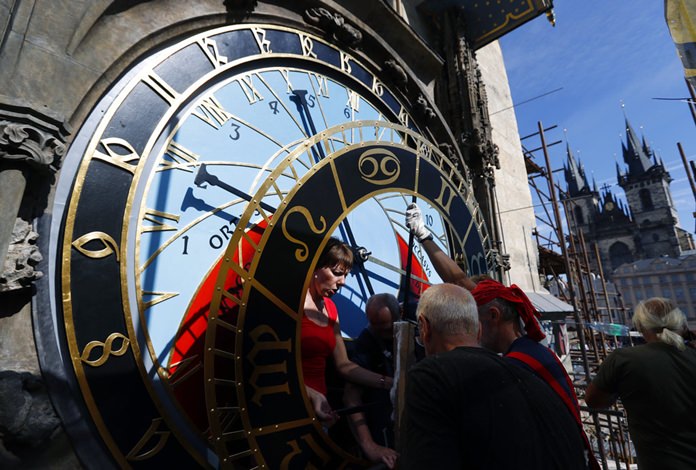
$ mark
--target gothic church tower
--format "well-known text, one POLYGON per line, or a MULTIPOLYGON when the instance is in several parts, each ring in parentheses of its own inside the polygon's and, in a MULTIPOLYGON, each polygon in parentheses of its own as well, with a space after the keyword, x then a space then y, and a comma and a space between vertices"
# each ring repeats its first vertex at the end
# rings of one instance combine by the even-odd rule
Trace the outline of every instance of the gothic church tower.
MULTIPOLYGON (((588 250, 594 250, 594 245, 598 247, 605 275, 611 278, 611 272, 623 264, 637 260, 666 256, 677 257, 685 250, 693 249, 693 239, 690 233, 679 227, 678 215, 669 188, 671 177, 644 138, 639 139, 626 118, 626 143, 622 142, 623 158, 626 167, 622 170, 618 163, 616 168, 618 185, 625 191, 627 205, 614 195, 607 185, 598 193, 595 183, 590 190, 583 165, 578 162, 568 146, 567 151, 567 162, 564 166, 564 174, 567 185, 567 195, 564 201, 575 232, 582 231, 588 250)), ((591 269, 598 270, 594 256, 590 256, 591 269)))
POLYGON ((625 172, 617 171, 618 182, 625 193, 628 204, 636 225, 642 258, 652 258, 666 255, 677 258, 681 251, 678 229, 678 215, 671 196, 669 184, 673 180, 660 159, 659 163, 654 151, 647 144, 644 135, 641 143, 626 118, 626 145, 622 143, 623 159, 627 167, 625 172))

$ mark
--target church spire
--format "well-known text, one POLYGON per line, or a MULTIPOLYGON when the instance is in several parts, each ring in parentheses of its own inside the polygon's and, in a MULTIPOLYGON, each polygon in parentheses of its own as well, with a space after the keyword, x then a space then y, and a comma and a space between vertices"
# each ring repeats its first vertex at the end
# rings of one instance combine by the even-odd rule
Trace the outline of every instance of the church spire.
POLYGON ((575 197, 581 194, 587 193, 589 190, 589 185, 586 178, 583 166, 578 164, 568 143, 567 144, 567 167, 564 163, 564 174, 568 189, 568 193, 570 197, 575 197))
POLYGON ((627 118, 625 118, 626 136, 626 145, 622 143, 623 157, 624 161, 628 166, 628 175, 637 176, 646 172, 653 165, 650 158, 649 148, 645 144, 645 140, 641 143, 627 118))

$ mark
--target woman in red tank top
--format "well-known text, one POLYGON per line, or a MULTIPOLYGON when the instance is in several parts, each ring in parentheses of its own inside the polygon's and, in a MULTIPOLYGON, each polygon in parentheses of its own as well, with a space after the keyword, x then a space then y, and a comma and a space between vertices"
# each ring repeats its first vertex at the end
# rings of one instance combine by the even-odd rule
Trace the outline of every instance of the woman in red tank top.
POLYGON ((345 283, 346 277, 352 268, 353 254, 349 247, 338 239, 331 237, 328 242, 318 261, 316 269, 313 274, 305 299, 301 335, 301 354, 304 382, 318 418, 330 426, 337 419, 325 398, 327 390, 325 376, 327 358, 332 357, 337 372, 344 379, 364 386, 376 388, 391 388, 392 379, 370 371, 361 367, 349 360, 342 338, 336 306, 330 299, 345 283))

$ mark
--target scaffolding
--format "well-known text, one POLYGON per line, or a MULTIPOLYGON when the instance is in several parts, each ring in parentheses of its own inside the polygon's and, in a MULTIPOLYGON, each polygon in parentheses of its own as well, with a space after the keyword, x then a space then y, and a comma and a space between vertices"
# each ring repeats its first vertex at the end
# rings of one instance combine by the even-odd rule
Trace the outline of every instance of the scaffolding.
POLYGON ((556 129, 556 125, 546 128, 538 121, 538 131, 522 138, 522 146, 530 187, 538 205, 535 211, 537 226, 534 233, 539 251, 539 270, 548 290, 573 307, 572 315, 558 321, 566 325, 570 345, 569 354, 575 391, 580 401, 582 418, 586 433, 592 444, 597 458, 604 470, 635 468, 635 455, 628 431, 626 415, 620 403, 616 403, 609 409, 592 409, 584 405, 585 390, 604 359, 612 350, 631 343, 631 336, 618 336, 627 332, 628 316, 619 292, 606 282, 597 246, 593 244, 593 250, 589 250, 583 234, 574 218, 574 201, 554 180, 554 173, 561 170, 552 168, 548 148, 563 142, 560 140, 547 144, 545 133, 556 129), (538 139, 539 145, 528 151, 524 143, 531 139, 538 139), (535 153, 542 151, 543 164, 537 163, 535 153), (590 257, 596 261, 597 272, 591 271, 590 257))

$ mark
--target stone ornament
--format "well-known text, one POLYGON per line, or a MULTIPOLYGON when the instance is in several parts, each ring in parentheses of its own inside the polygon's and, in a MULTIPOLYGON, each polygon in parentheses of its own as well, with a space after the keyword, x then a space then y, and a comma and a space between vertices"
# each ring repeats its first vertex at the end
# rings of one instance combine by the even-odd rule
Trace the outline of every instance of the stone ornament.
POLYGON ((425 97, 421 94, 417 99, 414 108, 417 113, 423 117, 428 121, 432 119, 437 115, 425 97))
POLYGON ((336 41, 350 47, 356 47, 362 40, 362 33, 357 29, 348 23, 343 16, 337 13, 331 13, 327 8, 312 8, 306 10, 304 16, 307 22, 323 29, 336 41))
POLYGON ((38 239, 38 233, 33 230, 31 224, 17 217, 3 272, 0 276, 0 292, 7 292, 22 289, 30 286, 34 281, 43 277, 43 273, 34 269, 43 258, 36 243, 38 239))
POLYGON ((44 167, 55 173, 60 167, 61 159, 65 152, 66 146, 61 140, 53 135, 27 123, 19 123, 2 120, 0 124, 0 159, 23 161, 35 166, 44 167))
POLYGON ((408 80, 407 74, 403 68, 393 59, 389 59, 384 64, 384 71, 396 85, 402 87, 406 85, 408 80))

